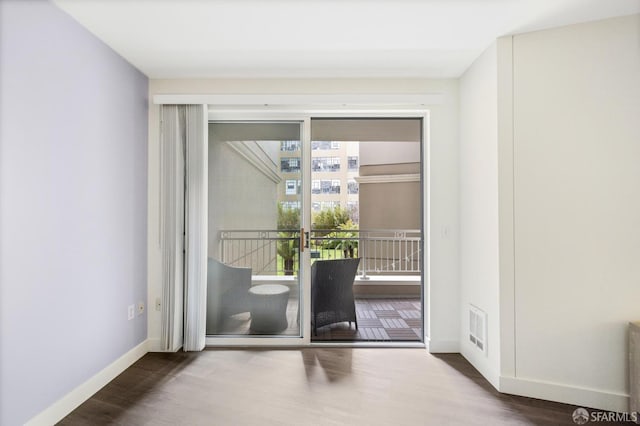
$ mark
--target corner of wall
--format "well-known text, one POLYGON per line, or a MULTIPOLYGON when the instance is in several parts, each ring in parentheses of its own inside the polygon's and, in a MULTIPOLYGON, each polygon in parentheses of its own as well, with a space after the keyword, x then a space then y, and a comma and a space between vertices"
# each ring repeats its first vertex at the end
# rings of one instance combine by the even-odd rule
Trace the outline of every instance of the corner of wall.
POLYGON ((499 191, 498 134, 498 42, 494 42, 478 57, 460 79, 460 285, 459 335, 461 353, 495 388, 499 386, 501 347, 500 275, 499 271, 500 255, 499 236, 500 232, 499 213, 500 195, 499 191), (485 314, 482 328, 483 350, 472 345, 469 340, 472 327, 470 319, 471 305, 475 306, 485 314))
MULTIPOLYGON (((480 373, 496 390, 501 391, 500 386, 500 374, 497 368, 489 363, 486 355, 465 342, 460 343, 460 354, 476 368, 480 373)), ((500 350, 498 347, 494 350, 500 350)))
POLYGON ((513 109, 513 36, 506 36, 497 39, 497 114, 498 136, 498 207, 499 229, 499 291, 500 321, 500 375, 515 376, 515 291, 514 258, 515 249, 514 240, 514 160, 513 156, 514 144, 513 109))

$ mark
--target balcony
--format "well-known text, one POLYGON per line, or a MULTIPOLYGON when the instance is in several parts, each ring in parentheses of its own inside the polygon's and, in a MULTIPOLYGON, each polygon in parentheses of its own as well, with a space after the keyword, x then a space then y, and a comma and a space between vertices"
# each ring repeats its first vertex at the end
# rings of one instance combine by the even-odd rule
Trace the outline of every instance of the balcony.
MULTIPOLYGON (((402 282, 412 281, 405 277, 420 276, 421 252, 422 239, 420 230, 365 230, 315 229, 309 233, 309 248, 312 261, 317 260, 340 259, 350 257, 361 257, 361 261, 358 273, 358 280, 391 281, 396 280, 402 282)), ((255 276, 283 277, 297 275, 299 262, 298 253, 300 230, 224 230, 219 232, 220 257, 222 262, 232 266, 251 267, 255 276)))
MULTIPOLYGON (((311 340, 315 342, 421 342, 423 338, 422 271, 423 243, 421 230, 415 229, 351 229, 342 225, 339 229, 313 229, 306 235, 307 241, 305 249, 308 253, 311 261, 350 258, 361 258, 353 286, 358 329, 345 322, 331 324, 318 328, 317 334, 312 333, 311 340)), ((251 286, 270 284, 282 284, 289 288, 286 310, 287 328, 276 332, 280 336, 299 336, 301 327, 299 303, 300 289, 299 273, 300 269, 299 249, 301 238, 299 229, 272 229, 259 230, 243 229, 226 229, 215 232, 211 255, 230 266, 251 268, 251 286)), ((231 336, 261 334, 251 330, 251 316, 247 311, 225 318, 217 334, 231 336)), ((289 223, 284 217, 281 223, 289 223)))
MULTIPOLYGON (((407 230, 325 230, 313 229, 309 236, 310 261, 356 257, 362 258, 354 284, 359 329, 348 328, 346 323, 323 327, 313 341, 420 341, 422 332, 421 305, 421 266, 422 243, 421 232, 415 229, 407 230)), ((252 268, 252 285, 269 284, 283 284, 289 286, 291 298, 287 312, 290 329, 284 330, 281 335, 298 334, 297 324, 299 284, 298 279, 299 264, 298 249, 300 238, 300 230, 225 230, 219 232, 219 245, 221 260, 228 265, 252 268)), ((246 327, 249 318, 239 317, 227 323, 233 328, 225 331, 229 333, 240 334, 251 333, 246 327)))

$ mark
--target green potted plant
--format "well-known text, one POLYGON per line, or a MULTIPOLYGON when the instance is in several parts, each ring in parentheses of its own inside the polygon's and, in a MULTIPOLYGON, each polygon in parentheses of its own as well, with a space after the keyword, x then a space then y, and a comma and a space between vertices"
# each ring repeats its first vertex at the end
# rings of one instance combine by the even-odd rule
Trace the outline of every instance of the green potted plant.
POLYGON ((299 209, 284 209, 279 203, 278 208, 278 222, 277 226, 279 231, 278 235, 282 240, 278 241, 277 246, 277 254, 283 259, 284 275, 294 275, 295 269, 295 260, 298 252, 299 242, 299 238, 292 238, 297 236, 300 226, 300 213, 299 209))
MULTIPOLYGON (((277 252, 279 256, 283 259, 284 275, 294 275, 295 269, 295 258, 298 251, 298 240, 297 238, 294 240, 282 240, 278 242, 277 248, 277 252)), ((279 234, 280 238, 290 238, 292 234, 289 232, 281 232, 279 234)))

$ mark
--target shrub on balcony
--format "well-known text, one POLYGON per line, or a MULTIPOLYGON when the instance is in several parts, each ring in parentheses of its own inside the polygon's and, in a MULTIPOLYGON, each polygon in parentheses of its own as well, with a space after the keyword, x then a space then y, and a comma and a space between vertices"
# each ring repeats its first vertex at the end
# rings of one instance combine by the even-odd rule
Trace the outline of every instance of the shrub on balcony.
MULTIPOLYGON (((300 211, 298 208, 286 209, 280 204, 278 204, 278 220, 277 227, 280 232, 278 234, 280 238, 292 238, 296 236, 300 227, 300 211)), ((298 252, 299 243, 297 238, 290 240, 284 240, 278 241, 277 248, 277 254, 283 259, 284 275, 294 275, 295 269, 295 259, 298 252)))
POLYGON ((331 239, 325 243, 327 247, 325 248, 333 248, 342 250, 344 254, 344 258, 353 258, 355 257, 358 244, 358 233, 354 231, 359 227, 349 219, 346 223, 341 224, 337 226, 338 231, 333 231, 326 236, 331 239))

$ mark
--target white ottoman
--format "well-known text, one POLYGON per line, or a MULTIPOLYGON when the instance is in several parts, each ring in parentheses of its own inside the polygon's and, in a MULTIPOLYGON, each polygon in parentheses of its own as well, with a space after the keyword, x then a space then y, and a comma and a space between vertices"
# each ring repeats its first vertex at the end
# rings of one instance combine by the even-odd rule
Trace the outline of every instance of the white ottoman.
POLYGON ((287 328, 288 324, 286 316, 286 310, 288 302, 289 290, 287 286, 276 284, 265 284, 251 287, 249 290, 251 302, 251 330, 260 333, 270 333, 282 331, 287 328))

